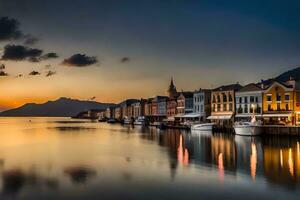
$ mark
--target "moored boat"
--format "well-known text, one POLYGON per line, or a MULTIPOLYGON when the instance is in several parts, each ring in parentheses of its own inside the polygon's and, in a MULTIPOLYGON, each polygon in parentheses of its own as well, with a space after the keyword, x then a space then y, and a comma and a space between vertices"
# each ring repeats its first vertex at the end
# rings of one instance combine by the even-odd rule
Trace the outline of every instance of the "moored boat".
POLYGON ((192 125, 191 129, 193 130, 206 131, 212 131, 213 128, 215 124, 213 123, 198 123, 200 124, 196 124, 192 125))
POLYGON ((134 122, 135 125, 144 125, 145 121, 144 117, 142 116, 143 117, 138 117, 134 122))
POLYGON ((236 122, 234 126, 235 133, 238 135, 247 136, 254 136, 261 135, 262 133, 262 126, 260 121, 256 121, 255 115, 254 117, 253 115, 251 122, 236 122))

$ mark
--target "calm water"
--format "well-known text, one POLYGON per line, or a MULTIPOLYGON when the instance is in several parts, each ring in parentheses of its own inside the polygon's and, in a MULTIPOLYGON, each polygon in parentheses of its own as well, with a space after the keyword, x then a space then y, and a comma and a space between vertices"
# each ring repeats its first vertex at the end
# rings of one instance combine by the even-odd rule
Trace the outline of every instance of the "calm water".
POLYGON ((297 199, 300 195, 300 155, 299 138, 249 138, 223 134, 193 133, 177 130, 158 131, 154 128, 131 128, 124 126, 60 118, 0 118, 0 199, 129 199, 255 199, 259 198, 270 199, 297 199))

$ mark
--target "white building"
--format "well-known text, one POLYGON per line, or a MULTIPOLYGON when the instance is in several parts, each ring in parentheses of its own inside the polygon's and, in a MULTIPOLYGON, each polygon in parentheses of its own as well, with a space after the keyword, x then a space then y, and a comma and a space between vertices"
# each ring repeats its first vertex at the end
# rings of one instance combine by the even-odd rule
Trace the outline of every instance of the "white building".
POLYGON ((250 120, 250 119, 254 112, 254 115, 259 118, 262 117, 262 90, 260 86, 253 83, 247 85, 235 93, 236 103, 236 114, 235 116, 237 120, 250 120))
POLYGON ((210 110, 211 105, 210 98, 211 98, 211 94, 210 90, 205 90, 201 89, 198 91, 194 92, 193 99, 193 103, 194 107, 193 109, 193 113, 195 113, 199 114, 200 121, 206 121, 206 119, 209 115, 210 117, 211 108, 210 110))

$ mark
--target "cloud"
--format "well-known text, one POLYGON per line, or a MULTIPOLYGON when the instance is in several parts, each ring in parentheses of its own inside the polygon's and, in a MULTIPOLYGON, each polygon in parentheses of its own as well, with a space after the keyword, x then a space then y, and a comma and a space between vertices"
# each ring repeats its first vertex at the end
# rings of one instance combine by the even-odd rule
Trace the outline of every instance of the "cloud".
POLYGON ((124 57, 121 59, 121 63, 125 63, 130 62, 131 59, 128 57, 124 57))
POLYGON ((25 46, 26 45, 32 45, 36 44, 39 40, 38 38, 30 34, 26 35, 24 37, 25 40, 24 41, 25 46))
POLYGON ((13 60, 15 61, 28 60, 32 62, 38 62, 41 55, 43 51, 39 49, 31 48, 25 46, 19 45, 11 45, 9 44, 4 47, 4 51, 1 60, 13 60))
POLYGON ((56 74, 56 72, 54 71, 49 70, 46 74, 46 77, 48 77, 56 74))
POLYGON ((0 41, 15 39, 18 39, 22 37, 23 35, 19 28, 20 23, 15 19, 11 19, 7 17, 4 17, 0 18, 0 41))
POLYGON ((8 75, 5 71, 1 70, 0 72, 0 76, 8 76, 8 75))
POLYGON ((62 62, 63 65, 79 67, 83 67, 87 66, 92 65, 98 62, 96 57, 93 57, 87 56, 84 54, 75 54, 70 57, 66 59, 62 62))
POLYGON ((42 57, 41 55, 41 59, 45 60, 50 59, 58 58, 59 57, 57 53, 51 52, 46 54, 45 53, 42 57))
POLYGON ((28 75, 32 76, 39 75, 41 74, 37 71, 31 71, 28 75))

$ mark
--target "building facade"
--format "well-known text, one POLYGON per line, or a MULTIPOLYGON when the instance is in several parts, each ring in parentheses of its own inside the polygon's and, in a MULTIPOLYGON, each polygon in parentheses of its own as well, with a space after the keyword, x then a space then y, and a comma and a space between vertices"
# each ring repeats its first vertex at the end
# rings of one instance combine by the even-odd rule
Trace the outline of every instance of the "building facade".
POLYGON ((227 85, 216 88, 212 90, 211 95, 211 106, 212 110, 211 112, 211 116, 208 117, 208 119, 220 125, 230 126, 232 125, 234 121, 235 109, 235 92, 241 89, 243 87, 239 84, 230 84, 232 85, 227 85))
POLYGON ((251 117, 254 115, 259 119, 263 118, 262 117, 262 101, 263 91, 260 84, 256 84, 252 83, 245 86, 235 93, 236 114, 235 116, 237 121, 243 121, 241 120, 250 121, 251 117))
POLYGON ((265 124, 270 124, 291 125, 300 124, 300 96, 296 81, 291 79, 290 81, 284 82, 274 81, 266 87, 263 91, 263 118, 265 124))
POLYGON ((193 92, 181 92, 177 99, 177 116, 179 117, 184 115, 185 114, 192 113, 193 111, 193 92))
POLYGON ((193 104, 194 108, 193 109, 193 113, 198 114, 194 116, 199 116, 199 121, 205 122, 208 116, 210 116, 211 112, 211 91, 206 89, 201 89, 199 90, 194 92, 193 97, 193 104))

